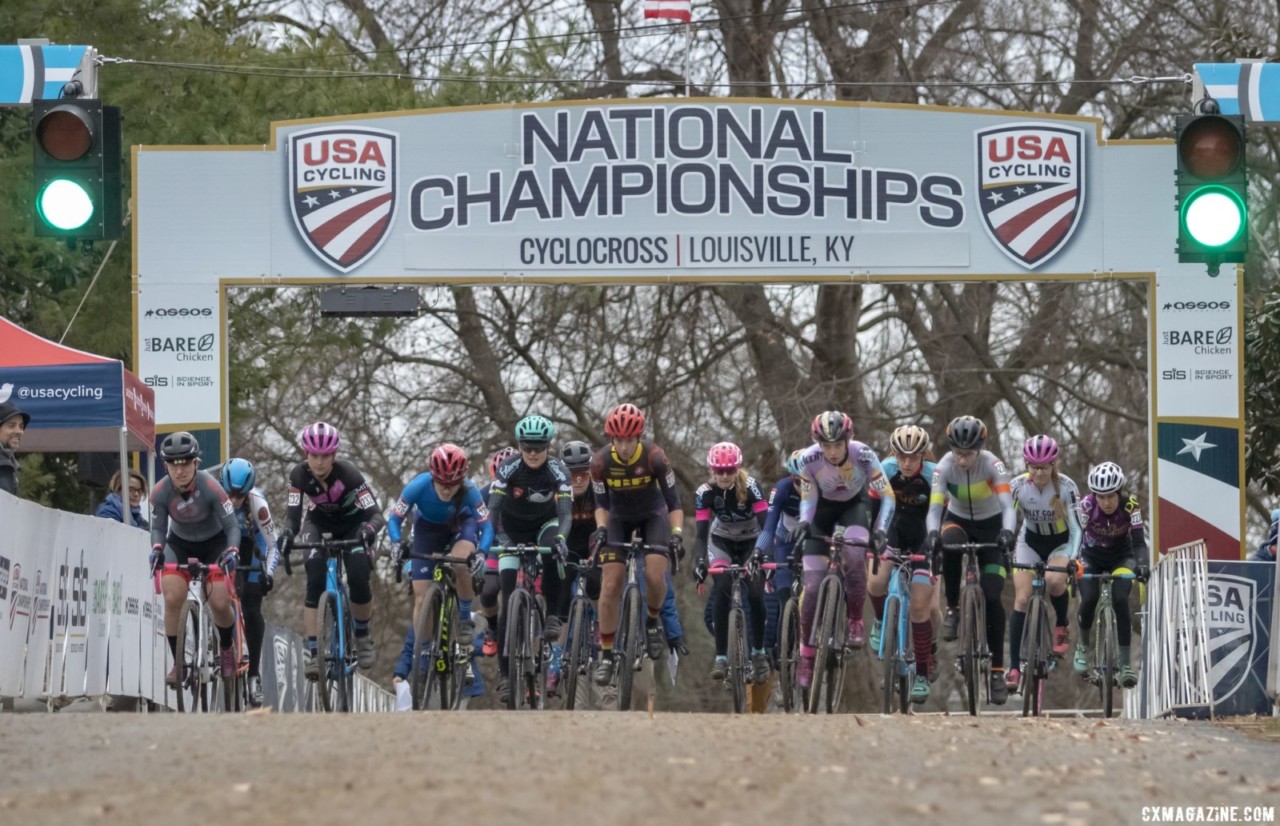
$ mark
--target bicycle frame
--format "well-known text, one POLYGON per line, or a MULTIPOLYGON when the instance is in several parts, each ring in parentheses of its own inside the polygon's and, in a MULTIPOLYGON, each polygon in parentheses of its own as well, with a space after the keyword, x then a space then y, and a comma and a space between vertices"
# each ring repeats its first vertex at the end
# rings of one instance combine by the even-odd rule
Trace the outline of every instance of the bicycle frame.
POLYGON ((316 695, 322 711, 351 711, 353 679, 357 664, 353 646, 348 634, 352 624, 349 599, 343 580, 342 552, 364 545, 360 539, 336 540, 329 534, 322 534, 318 542, 293 544, 290 550, 320 550, 326 558, 326 579, 317 631, 318 645, 316 656, 322 658, 316 695), (325 605, 332 599, 335 623, 333 633, 325 626, 325 605), (329 696, 329 681, 337 683, 338 692, 336 697, 329 696))
POLYGON ((986 633, 985 596, 981 588, 978 552, 983 550, 998 549, 998 544, 966 542, 953 544, 943 543, 944 552, 961 552, 965 554, 961 595, 961 650, 957 657, 956 663, 964 679, 967 697, 967 708, 971 716, 977 716, 980 696, 989 696, 990 686, 991 652, 986 633))
POLYGON ((619 686, 617 710, 625 711, 631 708, 635 673, 642 670, 645 658, 643 642, 644 630, 644 618, 641 612, 646 612, 640 574, 640 558, 650 550, 669 554, 669 547, 646 544, 637 534, 629 543, 607 543, 607 547, 626 549, 627 553, 625 585, 623 589, 619 622, 615 638, 615 658, 621 653, 623 658, 617 669, 619 686))
POLYGON ((1014 562, 1010 567, 1015 570, 1027 570, 1033 572, 1032 589, 1027 608, 1027 624, 1024 630, 1019 651, 1022 675, 1019 688, 1023 696, 1023 716, 1039 716, 1042 712, 1044 684, 1057 662, 1057 656, 1052 653, 1052 627, 1047 592, 1046 572, 1071 574, 1070 567, 1050 566, 1045 560, 1037 559, 1035 563, 1028 565, 1014 562))
MULTIPOLYGON (((574 710, 577 704, 577 692, 580 679, 590 674, 591 664, 596 658, 596 629, 598 622, 595 608, 586 593, 582 573, 591 567, 592 563, 581 564, 571 560, 566 562, 566 570, 573 572, 568 625, 566 629, 564 651, 562 663, 563 705, 564 710, 574 710)), ((589 693, 594 682, 587 677, 583 683, 589 693)))
POLYGON ((222 571, 219 565, 207 565, 190 557, 185 563, 171 563, 163 566, 164 571, 184 571, 189 575, 188 592, 179 622, 179 644, 178 651, 179 684, 176 690, 178 711, 205 712, 234 711, 242 710, 243 691, 238 690, 249 665, 243 656, 244 646, 242 618, 232 576, 224 579, 234 617, 233 650, 236 654, 237 676, 230 685, 218 685, 223 683, 218 656, 217 629, 212 620, 211 610, 204 591, 210 584, 208 575, 222 571), (189 608, 194 617, 195 640, 189 664, 187 654, 188 646, 186 617, 189 608))
POLYGON ((511 687, 508 707, 514 711, 526 706, 535 709, 544 708, 546 689, 546 664, 550 654, 549 645, 544 638, 545 609, 541 595, 535 595, 535 584, 542 571, 543 555, 552 553, 554 548, 532 544, 514 544, 510 545, 493 545, 490 550, 496 550, 500 556, 517 556, 519 561, 516 586, 505 606, 504 650, 500 654, 508 660, 508 677, 511 687))
POLYGON ((842 526, 837 525, 831 536, 815 538, 826 544, 827 570, 817 589, 816 597, 818 601, 810 633, 810 640, 816 649, 814 673, 807 704, 809 713, 817 714, 825 683, 826 713, 836 713, 839 708, 843 687, 848 629, 846 599, 843 581, 846 563, 843 551, 845 547, 867 548, 866 541, 846 538, 841 530, 842 526))
POLYGON ((1112 583, 1117 580, 1144 580, 1135 573, 1118 574, 1112 573, 1101 574, 1083 573, 1078 578, 1097 580, 1100 586, 1100 594, 1095 616, 1095 623, 1093 667, 1084 677, 1099 687, 1103 708, 1104 717, 1111 718, 1113 710, 1113 682, 1118 686, 1119 646, 1112 590, 1112 583))
POLYGON ((917 672, 914 642, 910 634, 910 594, 914 563, 928 561, 928 555, 904 553, 897 549, 887 548, 881 555, 867 554, 873 561, 873 569, 877 569, 881 561, 892 564, 894 569, 889 579, 881 637, 877 656, 885 663, 882 713, 892 713, 893 697, 897 695, 900 713, 909 713, 911 692, 917 672), (896 604, 896 610, 889 610, 896 604))
POLYGON ((746 649, 745 611, 742 596, 743 586, 750 587, 750 582, 766 570, 775 570, 777 566, 773 563, 760 564, 749 561, 745 564, 722 565, 708 569, 712 575, 730 577, 731 600, 729 638, 727 654, 729 667, 723 687, 732 693, 734 713, 744 713, 747 703, 746 688, 753 676, 746 649))
POLYGON ((461 648, 453 642, 451 620, 457 611, 456 566, 466 561, 445 553, 413 557, 433 563, 432 583, 439 593, 439 607, 433 618, 429 615, 435 592, 429 588, 424 594, 422 603, 413 620, 414 645, 409 676, 413 708, 419 710, 427 708, 434 693, 441 709, 455 709, 460 705, 462 685, 471 652, 461 648), (427 634, 429 620, 435 621, 431 633, 427 634))

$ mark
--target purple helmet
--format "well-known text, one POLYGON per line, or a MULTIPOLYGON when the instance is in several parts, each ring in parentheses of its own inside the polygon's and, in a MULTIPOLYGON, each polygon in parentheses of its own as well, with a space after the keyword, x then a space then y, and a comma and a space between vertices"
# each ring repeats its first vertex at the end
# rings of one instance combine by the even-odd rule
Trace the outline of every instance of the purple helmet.
POLYGON ((307 453, 323 455, 334 454, 338 451, 340 439, 338 429, 326 423, 318 421, 305 427, 300 435, 299 441, 300 445, 307 453))
POLYGON ((1057 442, 1052 438, 1046 435, 1037 435, 1028 439, 1023 445, 1023 455, 1026 463, 1042 465, 1050 464, 1056 461, 1059 455, 1059 447, 1057 442))

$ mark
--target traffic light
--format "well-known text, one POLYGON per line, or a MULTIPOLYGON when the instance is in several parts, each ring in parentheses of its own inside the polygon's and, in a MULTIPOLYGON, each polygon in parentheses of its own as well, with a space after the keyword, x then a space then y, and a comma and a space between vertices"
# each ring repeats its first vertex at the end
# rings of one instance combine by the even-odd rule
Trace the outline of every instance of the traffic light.
POLYGON ((1177 252, 1180 263, 1207 263, 1210 275, 1217 275, 1219 263, 1243 263, 1248 248, 1246 150, 1244 117, 1218 115, 1216 103, 1209 102, 1205 113, 1179 116, 1176 123, 1178 237, 1177 252))
POLYGON ((122 226, 121 153, 121 129, 120 110, 115 107, 103 107, 100 100, 71 98, 33 101, 35 209, 35 234, 40 237, 55 237, 67 239, 119 239, 122 226))

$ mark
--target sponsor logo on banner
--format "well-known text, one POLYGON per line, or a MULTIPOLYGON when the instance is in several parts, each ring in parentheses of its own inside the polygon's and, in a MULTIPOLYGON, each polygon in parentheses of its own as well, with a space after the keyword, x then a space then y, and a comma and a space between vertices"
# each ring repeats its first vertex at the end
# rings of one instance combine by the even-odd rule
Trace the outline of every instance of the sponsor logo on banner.
POLYGON ((215 359, 212 354, 215 338, 211 332, 200 336, 172 336, 143 338, 144 352, 153 353, 174 354, 175 359, 180 362, 211 362, 215 359))
POLYGON ((37 621, 47 620, 51 615, 51 601, 49 597, 49 583, 43 571, 37 568, 34 581, 35 609, 35 614, 37 621))
POLYGON ((21 565, 14 563, 10 580, 11 593, 8 626, 12 630, 18 617, 30 617, 31 613, 32 598, 28 591, 28 582, 22 576, 21 565))
POLYGON ((1232 352, 1230 345, 1233 339, 1234 329, 1231 325, 1215 329, 1166 330, 1162 332, 1162 342, 1167 345, 1174 346, 1195 346, 1198 354, 1228 354, 1232 352), (1202 351, 1200 347, 1211 347, 1216 349, 1202 351))
POLYGON ((1208 578, 1208 616, 1207 621, 1211 662, 1210 684, 1214 686, 1215 701, 1220 702, 1230 697, 1240 689, 1249 675, 1258 634, 1255 624, 1254 602, 1256 595, 1256 584, 1252 579, 1219 573, 1208 578))
POLYGON ((1017 264, 1032 270, 1046 263, 1066 246, 1079 224, 1085 205, 1086 184, 1084 155, 1085 135, 1082 128, 1034 123, 1023 123, 977 131, 977 197, 984 227, 995 245, 1017 264))
POLYGON ((272 642, 274 669, 276 681, 276 695, 280 711, 285 709, 285 701, 288 696, 289 677, 292 665, 292 658, 291 649, 288 639, 282 635, 278 634, 273 636, 272 642))
POLYGON ((8 595, 8 590, 10 583, 10 572, 11 562, 9 558, 0 555, 0 600, 5 600, 8 595))
POLYGON ((398 134, 380 129, 325 127, 294 133, 289 138, 289 201, 295 227, 310 250, 325 263, 343 273, 349 272, 368 260, 384 242, 395 217, 398 191, 398 134))
POLYGON ((206 307, 167 307, 148 309, 144 314, 144 318, 211 318, 213 314, 212 308, 206 307))
POLYGON ((1233 303, 1229 300, 1221 300, 1219 301, 1181 301, 1165 302, 1160 309, 1167 312, 1190 311, 1226 311, 1231 309, 1233 303))

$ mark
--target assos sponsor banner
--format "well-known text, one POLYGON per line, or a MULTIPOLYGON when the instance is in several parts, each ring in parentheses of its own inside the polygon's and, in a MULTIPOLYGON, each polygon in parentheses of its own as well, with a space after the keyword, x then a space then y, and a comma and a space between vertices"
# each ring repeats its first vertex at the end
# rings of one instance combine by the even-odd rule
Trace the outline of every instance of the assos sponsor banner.
POLYGON ((1161 417, 1197 417, 1234 418, 1239 415, 1238 385, 1240 326, 1235 273, 1224 270, 1218 278, 1161 275, 1158 281, 1154 350, 1156 357, 1157 415, 1161 417))
POLYGON ((137 349, 137 374, 155 393, 155 421, 157 425, 199 423, 217 420, 221 402, 218 390, 218 377, 221 371, 222 347, 216 291, 202 292, 156 285, 143 290, 138 297, 139 337, 137 349))

